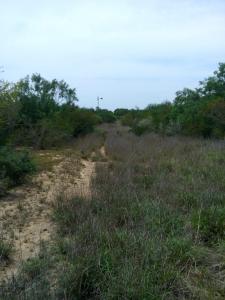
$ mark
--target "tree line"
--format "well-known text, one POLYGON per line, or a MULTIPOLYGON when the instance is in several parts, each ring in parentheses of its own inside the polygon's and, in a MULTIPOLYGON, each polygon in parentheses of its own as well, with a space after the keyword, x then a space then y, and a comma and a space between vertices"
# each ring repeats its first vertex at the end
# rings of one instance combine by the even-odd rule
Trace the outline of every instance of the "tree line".
POLYGON ((195 89, 184 88, 182 91, 178 91, 173 102, 166 102, 159 104, 150 104, 144 109, 117 109, 113 112, 105 109, 87 109, 78 107, 78 101, 76 93, 76 89, 71 88, 64 80, 59 81, 55 79, 51 81, 46 80, 39 74, 33 74, 22 79, 15 83, 9 83, 4 81, 0 81, 0 145, 10 144, 15 145, 29 146, 41 149, 58 146, 70 141, 78 136, 92 131, 96 125, 105 122, 113 122, 117 120, 121 120, 122 124, 130 126, 135 134, 140 134, 151 131, 169 135, 180 134, 194 136, 202 136, 206 138, 223 138, 225 134, 225 63, 220 63, 218 69, 213 75, 199 83, 199 87, 195 89))
POLYGON ((65 81, 59 81, 55 79, 51 81, 46 80, 38 74, 33 74, 22 79, 15 83, 11 83, 0 81, 0 145, 6 144, 28 146, 42 149, 62 145, 62 143, 70 141, 72 138, 92 131, 95 125, 104 122, 111 122, 115 120, 114 114, 108 110, 79 108, 77 105, 78 100, 75 89, 71 88, 65 81))
POLYGON ((199 83, 199 87, 195 89, 184 88, 182 91, 178 91, 173 102, 166 102, 159 104, 149 104, 144 110, 136 109, 129 110, 123 109, 118 109, 114 112, 121 120, 123 124, 131 127, 136 134, 140 134, 151 131, 171 135, 178 134, 194 136, 201 136, 207 138, 224 138, 225 134, 225 63, 220 63, 217 71, 215 71, 213 75, 199 83))

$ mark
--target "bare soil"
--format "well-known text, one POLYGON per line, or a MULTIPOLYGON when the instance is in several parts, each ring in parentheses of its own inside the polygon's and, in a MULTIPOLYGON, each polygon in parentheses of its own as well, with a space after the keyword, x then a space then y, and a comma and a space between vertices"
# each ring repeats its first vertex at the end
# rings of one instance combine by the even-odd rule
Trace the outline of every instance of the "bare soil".
POLYGON ((84 160, 79 161, 73 157, 61 157, 61 162, 55 165, 50 172, 45 171, 33 177, 31 184, 24 185, 11 190, 9 195, 0 200, 0 234, 13 245, 13 252, 10 261, 0 266, 0 281, 6 280, 16 273, 21 262, 37 255, 42 241, 51 241, 51 238, 55 231, 55 226, 51 218, 52 210, 52 204, 59 193, 77 194, 89 197, 91 193, 90 185, 91 179, 95 171, 95 162, 84 160))

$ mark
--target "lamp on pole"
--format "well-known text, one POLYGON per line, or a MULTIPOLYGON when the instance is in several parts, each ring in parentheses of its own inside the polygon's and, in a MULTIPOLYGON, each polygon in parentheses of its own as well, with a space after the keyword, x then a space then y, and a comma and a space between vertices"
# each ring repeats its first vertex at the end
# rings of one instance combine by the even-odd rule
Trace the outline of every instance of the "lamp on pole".
POLYGON ((103 100, 103 97, 99 97, 98 95, 97 100, 97 109, 100 109, 100 100, 103 100))
MULTIPOLYGON (((4 69, 3 66, 0 66, 0 73, 4 73, 4 69)), ((2 82, 2 78, 0 78, 0 84, 2 82)))

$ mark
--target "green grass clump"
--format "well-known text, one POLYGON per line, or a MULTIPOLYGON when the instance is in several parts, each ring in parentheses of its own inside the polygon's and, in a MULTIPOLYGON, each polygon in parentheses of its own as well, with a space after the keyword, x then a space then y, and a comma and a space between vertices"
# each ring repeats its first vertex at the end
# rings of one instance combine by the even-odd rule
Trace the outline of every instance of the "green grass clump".
POLYGON ((34 257, 32 258, 31 258, 24 263, 23 264, 21 270, 21 274, 22 272, 27 279, 28 280, 32 280, 37 277, 41 275, 43 272, 48 266, 49 262, 45 258, 41 257, 34 257))
POLYGON ((10 259, 12 252, 12 244, 8 242, 3 240, 4 239, 0 239, 0 263, 2 262, 10 259))
POLYGON ((222 240, 223 242, 225 239, 225 207, 216 207, 215 206, 205 209, 202 210, 198 213, 195 212, 192 218, 192 223, 193 227, 199 234, 202 241, 210 245, 214 243, 216 243, 222 240))
POLYGON ((52 283, 50 284, 49 278, 51 275, 50 271, 52 266, 53 262, 51 255, 45 247, 41 247, 41 250, 39 255, 35 257, 31 258, 26 261, 22 262, 22 264, 15 275, 4 283, 0 282, 0 299, 5 300, 22 300, 33 299, 31 300, 55 299, 54 290, 51 289, 52 283))

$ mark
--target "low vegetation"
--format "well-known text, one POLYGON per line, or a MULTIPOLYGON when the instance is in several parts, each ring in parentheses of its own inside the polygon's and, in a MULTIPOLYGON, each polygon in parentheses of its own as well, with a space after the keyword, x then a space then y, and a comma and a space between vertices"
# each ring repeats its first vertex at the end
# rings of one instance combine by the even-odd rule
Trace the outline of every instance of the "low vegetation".
MULTIPOLYGON (((224 224, 224 178, 225 174, 224 145, 223 141, 210 141, 178 137, 162 137, 154 134, 138 137, 117 126, 107 126, 105 145, 107 161, 99 159, 96 163, 96 174, 92 180, 92 198, 70 197, 62 193, 57 199, 54 205, 54 219, 58 227, 58 231, 54 246, 49 253, 29 262, 24 270, 22 278, 30 278, 22 288, 18 288, 21 276, 14 283, 14 299, 26 299, 27 295, 32 295, 33 299, 106 299, 225 299, 224 272, 224 251, 225 247, 224 224)), ((5 285, 2 299, 11 299, 12 293, 5 285)))

